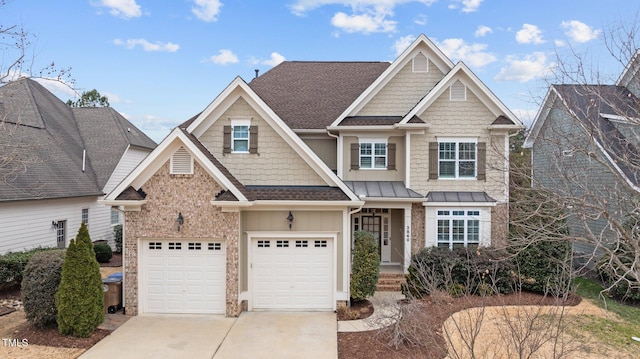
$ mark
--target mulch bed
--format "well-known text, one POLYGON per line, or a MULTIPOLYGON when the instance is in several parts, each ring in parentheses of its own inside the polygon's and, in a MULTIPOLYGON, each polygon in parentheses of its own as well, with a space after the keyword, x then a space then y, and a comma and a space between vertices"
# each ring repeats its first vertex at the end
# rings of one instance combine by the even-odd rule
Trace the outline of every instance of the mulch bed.
POLYGON ((61 335, 58 331, 57 327, 42 329, 34 328, 29 322, 25 322, 17 327, 15 333, 13 334, 13 338, 19 338, 28 340, 29 345, 39 345, 55 347, 76 348, 86 349, 91 347, 111 333, 111 331, 99 329, 95 330, 93 334, 87 338, 79 338, 61 335))
MULTIPOLYGON (((442 327, 446 319, 455 313, 472 307, 489 306, 520 305, 557 305, 557 299, 530 293, 519 293, 521 294, 500 295, 485 297, 476 296, 457 298, 448 298, 434 302, 427 296, 422 301, 422 307, 418 314, 422 328, 420 332, 421 338, 419 346, 404 345, 397 349, 388 346, 384 330, 348 333, 338 333, 338 358, 359 359, 390 359, 423 358, 433 359, 438 358, 445 358, 447 354, 446 344, 441 334, 442 327)), ((573 306, 580 303, 581 297, 571 295, 565 305, 573 306)))
POLYGON ((103 267, 117 267, 122 266, 122 254, 120 253, 113 253, 113 257, 111 259, 108 263, 100 263, 100 266, 103 267))

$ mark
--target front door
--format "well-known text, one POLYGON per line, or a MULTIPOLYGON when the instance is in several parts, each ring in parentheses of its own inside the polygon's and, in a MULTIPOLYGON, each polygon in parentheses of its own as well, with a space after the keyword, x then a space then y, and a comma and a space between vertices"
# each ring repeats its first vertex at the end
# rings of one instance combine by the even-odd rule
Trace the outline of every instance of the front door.
POLYGON ((391 247, 389 235, 389 216, 381 216, 374 215, 370 216, 361 216, 362 224, 362 230, 364 231, 371 232, 379 246, 379 252, 381 260, 381 263, 389 263, 391 255, 391 247))

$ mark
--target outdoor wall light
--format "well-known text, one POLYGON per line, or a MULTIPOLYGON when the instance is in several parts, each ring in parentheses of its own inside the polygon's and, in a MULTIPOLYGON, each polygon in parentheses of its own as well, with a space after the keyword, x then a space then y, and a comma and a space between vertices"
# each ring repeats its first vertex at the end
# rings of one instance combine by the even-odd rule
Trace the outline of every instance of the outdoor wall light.
POLYGON ((57 223, 56 221, 52 221, 52 229, 57 229, 57 223))
POLYGON ((180 231, 181 227, 184 223, 184 218, 181 212, 180 211, 176 220, 178 233, 180 231))
POLYGON ((294 217, 291 211, 289 211, 289 213, 286 219, 287 219, 289 225, 289 229, 293 228, 292 227, 292 225, 294 218, 294 217))

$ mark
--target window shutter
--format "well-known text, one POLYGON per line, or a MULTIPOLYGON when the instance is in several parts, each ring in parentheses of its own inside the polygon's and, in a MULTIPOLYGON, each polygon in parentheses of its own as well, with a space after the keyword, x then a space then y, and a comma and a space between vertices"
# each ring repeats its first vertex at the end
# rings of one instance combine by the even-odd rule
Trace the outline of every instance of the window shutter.
POLYGON ((478 156, 477 169, 477 180, 480 180, 485 181, 486 179, 486 143, 484 142, 478 142, 477 147, 478 156))
POLYGON ((438 167, 439 151, 439 147, 438 142, 429 142, 429 179, 438 179, 438 167))
POLYGON ((249 131, 250 133, 249 138, 250 136, 249 152, 253 154, 257 154, 258 152, 258 126, 250 126, 249 131))
POLYGON ((351 146, 351 170, 358 170, 359 168, 359 144, 357 143, 352 143, 351 146))
POLYGON ((394 143, 389 143, 387 146, 387 169, 390 170, 396 170, 396 144, 394 143))
POLYGON ((230 125, 226 125, 225 127, 224 125, 223 145, 223 153, 231 153, 231 127, 230 125))
POLYGON ((193 174, 193 163, 192 158, 190 154, 187 150, 182 147, 180 147, 173 155, 171 159, 171 174, 193 174))

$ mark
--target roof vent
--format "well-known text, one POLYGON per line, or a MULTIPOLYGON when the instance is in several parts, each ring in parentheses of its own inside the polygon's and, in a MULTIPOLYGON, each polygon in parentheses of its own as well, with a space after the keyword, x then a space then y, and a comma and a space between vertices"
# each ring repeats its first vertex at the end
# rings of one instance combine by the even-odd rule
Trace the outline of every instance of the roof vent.
POLYGON ((259 69, 255 69, 254 72, 255 70, 255 78, 258 78, 259 74, 259 69))

